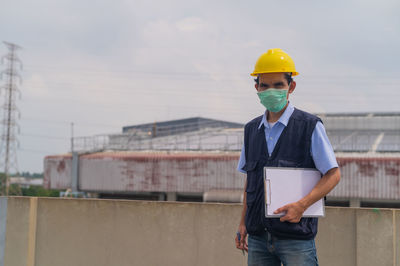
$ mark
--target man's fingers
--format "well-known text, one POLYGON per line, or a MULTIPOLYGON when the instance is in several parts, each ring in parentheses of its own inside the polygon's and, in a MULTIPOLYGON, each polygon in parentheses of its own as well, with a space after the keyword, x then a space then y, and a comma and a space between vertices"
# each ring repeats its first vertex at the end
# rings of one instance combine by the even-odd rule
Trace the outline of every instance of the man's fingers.
POLYGON ((239 247, 237 248, 244 250, 246 250, 247 246, 246 239, 246 235, 248 234, 240 234, 240 236, 239 247))
POLYGON ((276 214, 287 211, 288 207, 288 205, 286 205, 280 208, 275 211, 274 210, 274 214, 276 214))
POLYGON ((285 222, 285 221, 293 223, 297 223, 299 222, 301 218, 302 212, 299 212, 298 209, 296 209, 294 204, 288 204, 278 209, 274 212, 275 214, 285 212, 285 216, 284 214, 280 219, 281 222, 285 222))
POLYGON ((241 249, 244 249, 245 247, 246 241, 245 243, 245 238, 243 237, 241 237, 240 244, 241 249))
MULTIPOLYGON (((239 240, 237 236, 236 235, 235 240, 236 248, 239 249, 244 249, 244 245, 242 241, 240 241, 239 240)), ((240 239, 242 240, 242 238, 240 239)))

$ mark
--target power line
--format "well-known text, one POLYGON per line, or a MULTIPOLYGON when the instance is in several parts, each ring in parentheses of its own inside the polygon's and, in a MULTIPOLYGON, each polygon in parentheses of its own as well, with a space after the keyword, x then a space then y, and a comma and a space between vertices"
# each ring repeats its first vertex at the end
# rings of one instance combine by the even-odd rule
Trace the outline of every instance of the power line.
MULTIPOLYGON (((58 124, 71 126, 71 122, 70 121, 52 120, 39 118, 33 117, 24 117, 20 119, 23 120, 31 121, 48 124, 58 124)), ((75 127, 77 125, 80 127, 103 127, 118 128, 122 128, 122 126, 118 125, 104 124, 90 123, 80 122, 76 123, 74 122, 75 127)))
POLYGON ((27 134, 20 134, 20 136, 30 137, 39 138, 50 139, 59 140, 66 141, 64 140, 69 140, 69 138, 67 137, 51 136, 47 135, 43 135, 27 134))
MULTIPOLYGON (((74 67, 63 66, 57 65, 59 66, 51 65, 44 66, 38 65, 27 65, 27 69, 26 67, 25 70, 39 70, 41 69, 47 71, 57 71, 61 70, 63 71, 68 70, 75 71, 79 71, 80 74, 84 72, 84 76, 89 73, 100 74, 111 73, 130 74, 128 75, 136 74, 156 76, 194 76, 192 77, 210 76, 210 73, 198 72, 171 71, 147 70, 129 69, 97 70, 92 67, 84 68, 86 67, 80 67, 72 66, 74 67)), ((228 75, 241 76, 248 76, 247 73, 233 72, 223 72, 214 74, 219 74, 224 76, 228 75)))
POLYGON ((40 150, 32 149, 24 149, 20 148, 22 149, 18 149, 19 151, 26 152, 34 153, 47 154, 51 154, 55 152, 53 151, 40 150))
MULTIPOLYGON (((233 72, 231 71, 206 73, 202 72, 173 71, 147 70, 128 68, 110 69, 104 70, 94 69, 92 66, 88 67, 64 66, 58 65, 26 65, 25 70, 36 71, 36 70, 55 71, 55 72, 68 70, 75 71, 79 72, 75 74, 80 74, 85 76, 89 73, 97 74, 101 75, 107 73, 113 73, 117 74, 119 73, 132 75, 133 74, 138 74, 156 76, 190 76, 199 77, 203 76, 210 77, 212 74, 217 75, 222 77, 229 76, 229 78, 241 76, 247 79, 252 79, 247 72, 233 72)), ((335 74, 317 73, 311 74, 303 73, 301 78, 320 79, 338 79, 336 78, 345 79, 370 79, 383 78, 381 79, 393 78, 399 80, 400 78, 395 74, 382 73, 354 74, 335 74)))

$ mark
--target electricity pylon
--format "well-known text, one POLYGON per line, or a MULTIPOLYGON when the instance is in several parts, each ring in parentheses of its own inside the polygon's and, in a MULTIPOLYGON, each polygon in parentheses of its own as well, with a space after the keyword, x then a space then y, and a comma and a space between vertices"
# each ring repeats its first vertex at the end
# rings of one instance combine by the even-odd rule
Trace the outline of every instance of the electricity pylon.
POLYGON ((19 126, 16 121, 20 117, 20 113, 16 105, 16 99, 17 93, 21 96, 20 92, 16 84, 16 80, 18 77, 21 83, 22 79, 16 70, 18 63, 22 71, 22 63, 16 54, 16 50, 21 49, 18 45, 8 42, 4 42, 9 51, 6 55, 1 58, 1 63, 7 65, 5 70, 1 72, 1 78, 6 82, 1 88, 1 92, 5 92, 4 102, 2 106, 3 114, 3 118, 0 122, 3 128, 3 131, 1 135, 0 154, 0 167, 4 167, 5 180, 1 184, 0 193, 3 195, 8 195, 10 182, 9 177, 9 173, 13 170, 18 174, 17 148, 18 144, 17 133, 17 129, 19 132, 19 126))

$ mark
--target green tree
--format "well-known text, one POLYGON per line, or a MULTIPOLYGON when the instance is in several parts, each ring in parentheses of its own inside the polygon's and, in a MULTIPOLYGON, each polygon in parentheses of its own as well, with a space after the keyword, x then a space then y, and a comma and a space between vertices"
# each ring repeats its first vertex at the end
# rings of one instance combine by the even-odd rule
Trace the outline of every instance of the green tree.
POLYGON ((23 195, 22 192, 21 187, 17 184, 10 184, 9 189, 8 195, 11 196, 19 196, 23 195))
POLYGON ((2 196, 6 195, 6 175, 4 173, 0 173, 0 195, 4 195, 2 196))
POLYGON ((44 189, 43 187, 37 186, 31 186, 28 188, 21 188, 23 197, 24 196, 41 197, 59 197, 59 195, 60 191, 58 190, 44 189))

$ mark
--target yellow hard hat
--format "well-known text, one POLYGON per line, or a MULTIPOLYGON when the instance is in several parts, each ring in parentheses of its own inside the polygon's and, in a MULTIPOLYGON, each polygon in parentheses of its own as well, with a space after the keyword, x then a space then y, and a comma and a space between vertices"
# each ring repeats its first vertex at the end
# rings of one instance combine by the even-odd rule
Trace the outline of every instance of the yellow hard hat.
POLYGON ((265 73, 288 72, 292 73, 292 76, 295 76, 299 74, 295 69, 295 65, 291 57, 280 48, 273 48, 275 49, 270 49, 259 57, 255 65, 254 71, 249 75, 253 76, 257 76, 259 74, 265 73))

